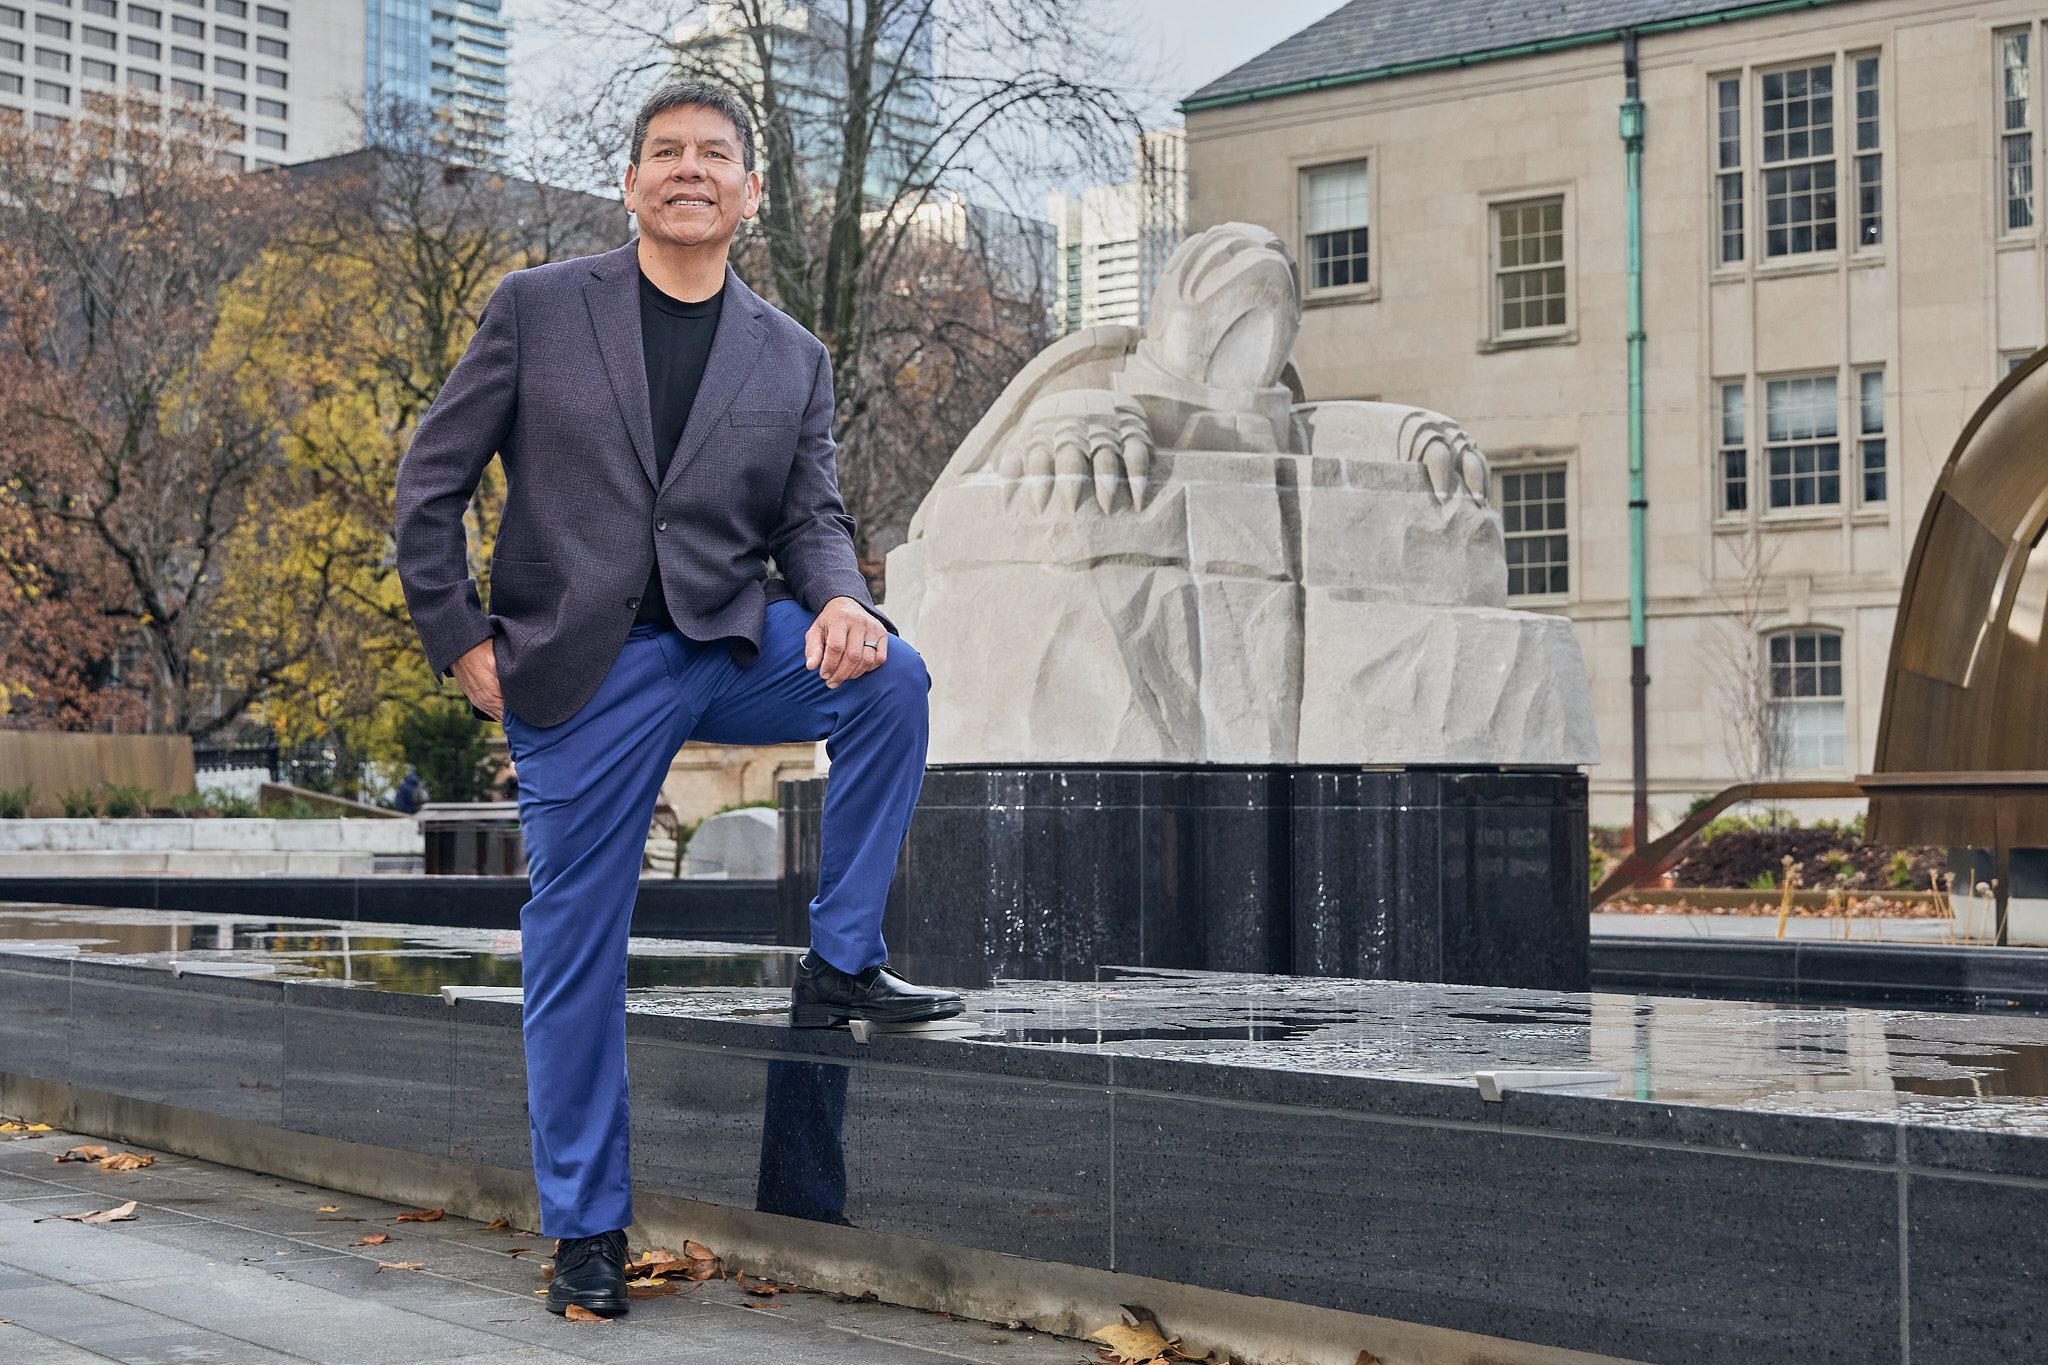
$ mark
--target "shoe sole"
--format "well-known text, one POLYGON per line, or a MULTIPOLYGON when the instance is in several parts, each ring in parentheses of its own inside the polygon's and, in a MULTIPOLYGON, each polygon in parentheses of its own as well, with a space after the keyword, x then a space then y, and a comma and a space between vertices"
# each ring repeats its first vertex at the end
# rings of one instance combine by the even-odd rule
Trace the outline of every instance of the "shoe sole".
MULTIPOLYGON (((590 1311, 609 1318, 623 1316, 630 1311, 628 1302, 624 1299, 615 1301, 593 1302, 584 1302, 579 1305, 590 1311)), ((558 1315, 566 1315, 567 1306, 580 1301, 573 1299, 557 1299, 551 1292, 544 1302, 547 1310, 558 1315)))
POLYGON ((936 1021, 956 1016, 965 1010, 964 1001, 953 1001, 937 1007, 901 1013, 890 1012, 856 1011, 848 1007, 820 1004, 791 1006, 790 1027, 798 1029, 821 1029, 841 1027, 856 1018, 879 1024, 899 1024, 936 1021))

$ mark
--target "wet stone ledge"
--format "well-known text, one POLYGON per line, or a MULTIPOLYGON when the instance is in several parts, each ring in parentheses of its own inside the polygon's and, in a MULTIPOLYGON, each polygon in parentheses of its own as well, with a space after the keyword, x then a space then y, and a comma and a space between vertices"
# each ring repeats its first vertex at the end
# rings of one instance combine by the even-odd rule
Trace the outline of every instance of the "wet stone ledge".
MULTIPOLYGON (((1984 1362, 2024 1359, 2048 1328, 2038 1286, 2048 1262, 2048 1021, 1384 982, 1108 968, 1093 982, 1000 982, 950 1026, 871 1038, 785 1028, 786 952, 648 941, 635 943, 635 975, 704 983, 636 986, 628 997, 636 1178, 641 1190, 717 1205, 1647 1362, 1903 1361, 1984 1362)), ((354 926, 238 920, 205 933, 192 917, 25 907, 0 913, 0 1071, 264 1125, 516 1172, 527 1163, 519 1012, 500 941, 472 931, 388 925, 360 957, 354 926)))

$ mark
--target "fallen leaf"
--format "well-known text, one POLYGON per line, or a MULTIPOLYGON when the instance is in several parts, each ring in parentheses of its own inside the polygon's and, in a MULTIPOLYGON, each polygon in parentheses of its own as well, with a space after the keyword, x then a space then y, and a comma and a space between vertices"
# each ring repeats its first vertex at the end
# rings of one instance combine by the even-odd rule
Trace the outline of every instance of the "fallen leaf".
POLYGON ((1379 1359, 1367 1350, 1361 1349, 1353 1365, 1382 1365, 1379 1359))
POLYGON ((486 1224, 484 1230, 502 1230, 510 1228, 509 1221, 503 1218, 497 1218, 486 1224))
POLYGON ((531 1248, 522 1247, 509 1249, 505 1254, 514 1257, 531 1253, 535 1249, 531 1248))
POLYGON ((321 1218, 316 1221, 329 1222, 359 1222, 365 1220, 360 1217, 352 1217, 344 1216, 342 1217, 331 1217, 321 1218))
POLYGON ((1189 1356, 1178 1349, 1179 1338, 1167 1336, 1152 1311, 1141 1305, 1121 1305, 1134 1321, 1109 1326, 1090 1334, 1090 1339, 1104 1342, 1097 1355, 1112 1365, 1142 1365, 1154 1361, 1208 1361, 1211 1355, 1207 1353, 1200 1357, 1189 1356))
POLYGON ((610 1322, 609 1318, 594 1312, 578 1304, 569 1304, 566 1310, 565 1316, 569 1321, 590 1322, 610 1322))
POLYGON ((376 1273, 380 1273, 384 1269, 417 1270, 425 1267, 423 1262, 380 1263, 376 1273))
POLYGON ((800 1287, 762 1281, 748 1282, 743 1272, 738 1278, 739 1287, 747 1294, 762 1297, 771 1297, 775 1295, 805 1292, 800 1287))
POLYGON ((363 1239, 349 1244, 353 1246, 367 1246, 380 1245, 391 1240, 389 1234, 380 1232, 370 1234, 363 1239))
POLYGON ((55 1131, 51 1125, 38 1123, 28 1125, 28 1131, 35 1132, 46 1132, 55 1131))
POLYGON ((661 1279, 649 1279, 644 1278, 627 1282, 628 1299, 643 1299, 678 1293, 678 1286, 661 1279))
POLYGON ((110 1171, 123 1171, 144 1168, 154 1164, 155 1155, 123 1151, 100 1159, 98 1163, 101 1168, 110 1171))
POLYGON ((34 1220, 36 1222, 56 1220, 86 1223, 109 1223, 115 1221, 135 1221, 136 1201, 131 1200, 111 1210, 80 1214, 51 1216, 34 1220))
POLYGON ((71 1162, 97 1161, 110 1156, 108 1147, 97 1145, 81 1145, 53 1158, 56 1163, 71 1162))
POLYGON ((434 1209, 409 1212, 398 1215, 394 1221, 399 1222, 417 1222, 424 1223, 437 1221, 443 1218, 445 1210, 440 1209, 434 1209))
POLYGON ((316 1211, 322 1213, 333 1213, 338 1212, 339 1206, 320 1206, 316 1211))

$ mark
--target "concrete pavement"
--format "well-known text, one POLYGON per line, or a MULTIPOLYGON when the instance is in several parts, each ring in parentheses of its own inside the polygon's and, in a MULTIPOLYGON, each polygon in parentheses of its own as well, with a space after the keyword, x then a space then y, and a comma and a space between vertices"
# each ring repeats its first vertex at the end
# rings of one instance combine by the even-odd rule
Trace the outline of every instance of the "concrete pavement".
POLYGON ((443 1362, 518 1365, 772 1363, 776 1365, 1078 1365, 1095 1357, 1083 1343, 902 1308, 805 1292, 753 1299, 733 1281, 713 1281, 635 1303, 630 1317, 610 1323, 569 1323, 545 1311, 540 1294, 550 1240, 451 1217, 429 1223, 395 1222, 403 1207, 162 1153, 148 1169, 110 1173, 91 1163, 54 1163, 53 1156, 84 1142, 146 1152, 88 1136, 54 1133, 0 1143, 0 1357, 10 1365, 76 1365, 113 1360, 129 1365, 269 1365, 279 1362, 385 1365, 443 1362), (137 1200, 136 1221, 94 1225, 34 1219, 106 1209, 137 1200), (349 1246, 375 1232, 391 1239, 374 1247, 349 1246), (379 1269, 379 1263, 419 1263, 419 1269, 379 1269))

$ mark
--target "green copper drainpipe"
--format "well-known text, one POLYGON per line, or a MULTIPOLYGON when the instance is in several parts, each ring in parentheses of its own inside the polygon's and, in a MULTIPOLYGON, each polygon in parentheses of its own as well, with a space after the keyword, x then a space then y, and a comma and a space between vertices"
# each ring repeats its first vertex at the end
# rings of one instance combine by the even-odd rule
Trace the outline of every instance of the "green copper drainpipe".
POLYGON ((1629 516, 1630 524, 1630 604, 1634 847, 1643 848, 1649 844, 1647 754, 1646 574, 1645 547, 1647 503, 1644 474, 1644 407, 1643 378, 1645 338, 1642 301, 1641 181, 1646 113, 1639 94, 1636 32, 1624 32, 1625 98, 1620 107, 1620 131, 1626 148, 1626 178, 1629 516))

